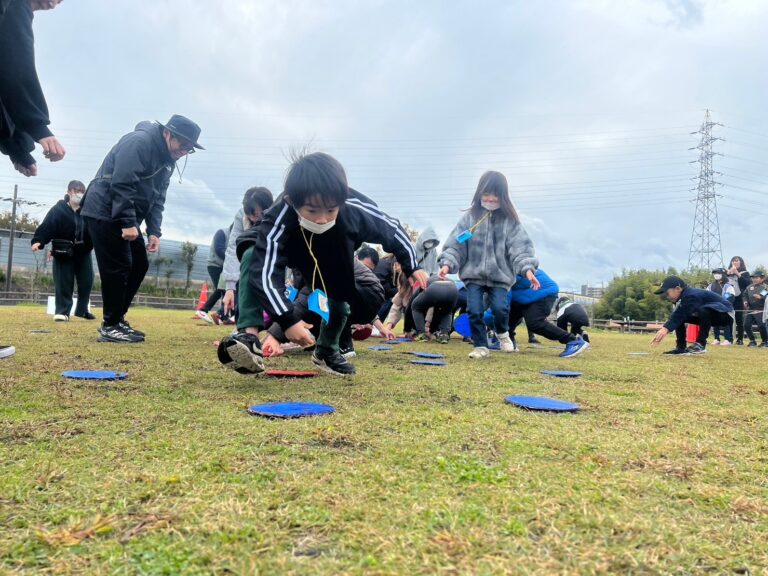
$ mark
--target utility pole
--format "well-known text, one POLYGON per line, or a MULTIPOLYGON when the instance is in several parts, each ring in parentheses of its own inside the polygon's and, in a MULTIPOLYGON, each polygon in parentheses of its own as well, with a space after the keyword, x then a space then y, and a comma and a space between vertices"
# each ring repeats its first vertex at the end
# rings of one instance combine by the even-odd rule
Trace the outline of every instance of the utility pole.
POLYGON ((722 138, 712 136, 712 127, 723 125, 712 121, 708 108, 705 113, 705 118, 699 130, 690 134, 701 134, 701 140, 699 145, 689 150, 699 150, 699 158, 690 163, 699 163, 699 175, 693 179, 698 181, 697 187, 692 190, 697 192, 694 222, 689 252, 688 268, 692 269, 698 267, 710 270, 723 264, 718 214, 716 200, 717 196, 716 187, 723 185, 714 180, 714 176, 721 173, 713 171, 712 159, 716 155, 723 155, 713 151, 712 144, 717 141, 723 141, 722 138))
POLYGON ((16 223, 17 205, 23 205, 42 206, 41 204, 34 202, 24 200, 18 198, 18 185, 14 185, 14 193, 13 198, 0 198, 0 200, 12 202, 10 230, 10 235, 8 247, 8 251, 6 275, 5 289, 6 295, 10 294, 13 259, 13 253, 16 228, 16 223))

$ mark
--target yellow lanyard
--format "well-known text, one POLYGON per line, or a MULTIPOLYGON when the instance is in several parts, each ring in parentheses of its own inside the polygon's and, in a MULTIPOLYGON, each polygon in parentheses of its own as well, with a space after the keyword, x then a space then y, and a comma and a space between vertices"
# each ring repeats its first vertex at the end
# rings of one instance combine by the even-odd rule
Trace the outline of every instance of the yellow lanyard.
POLYGON ((313 261, 315 266, 312 277, 311 283, 312 291, 316 290, 315 289, 315 276, 319 275, 323 289, 323 292, 328 295, 322 274, 322 273, 319 267, 319 264, 312 250, 312 242, 314 237, 313 233, 309 241, 307 240, 305 232, 303 228, 301 230, 303 238, 308 249, 308 251, 313 261))
POLYGON ((477 223, 468 229, 471 233, 481 224, 492 214, 489 210, 477 223))

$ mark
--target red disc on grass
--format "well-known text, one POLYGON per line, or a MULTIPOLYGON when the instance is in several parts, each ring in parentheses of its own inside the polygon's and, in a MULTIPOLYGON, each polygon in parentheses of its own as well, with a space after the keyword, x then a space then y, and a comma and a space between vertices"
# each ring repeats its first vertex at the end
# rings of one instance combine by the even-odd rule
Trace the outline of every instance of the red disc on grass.
POLYGON ((372 325, 365 325, 360 328, 352 333, 352 338, 357 341, 365 340, 371 336, 372 332, 372 325))

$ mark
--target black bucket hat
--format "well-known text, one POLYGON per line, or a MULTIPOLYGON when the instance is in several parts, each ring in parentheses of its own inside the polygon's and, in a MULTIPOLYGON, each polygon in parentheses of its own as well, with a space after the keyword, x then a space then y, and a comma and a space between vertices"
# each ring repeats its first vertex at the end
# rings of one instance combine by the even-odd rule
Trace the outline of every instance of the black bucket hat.
POLYGON ((166 124, 158 123, 164 128, 168 129, 171 133, 192 143, 194 147, 201 150, 206 149, 197 142, 201 132, 199 125, 184 116, 174 114, 166 124))

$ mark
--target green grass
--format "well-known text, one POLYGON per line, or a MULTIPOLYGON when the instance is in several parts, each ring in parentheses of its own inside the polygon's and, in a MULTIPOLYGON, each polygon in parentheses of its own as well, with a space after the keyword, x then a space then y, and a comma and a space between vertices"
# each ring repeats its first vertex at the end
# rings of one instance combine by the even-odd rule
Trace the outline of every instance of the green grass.
MULTIPOLYGON (((387 354, 360 348, 355 379, 273 380, 240 376, 218 365, 212 343, 228 331, 191 321, 191 312, 132 310, 130 321, 149 334, 145 345, 96 344, 95 322, 54 323, 38 308, 0 308, 1 341, 17 346, 16 356, 0 361, 0 573, 110 574, 248 574, 607 573, 642 574, 759 573, 768 566, 768 350, 712 348, 705 357, 629 356, 627 352, 648 350, 649 337, 594 333, 592 350, 573 360, 561 360, 553 348, 533 349, 480 362, 469 361, 467 344, 403 344, 387 354), (322 401, 338 408, 332 416, 281 422, 247 415, 248 404, 281 400, 322 401), (527 413, 502 402, 510 393, 551 396, 581 403, 583 411, 575 416, 527 413), (72 368, 125 370, 131 375, 125 382, 102 383, 64 380, 59 373, 72 368), (451 365, 445 368, 413 367, 401 350, 444 351, 451 365), (585 377, 564 381, 539 374, 540 369, 579 369, 585 377), (42 327, 54 330, 52 334, 29 333, 42 327)), ((280 368, 307 368, 308 356, 292 355, 269 363, 280 368)))

